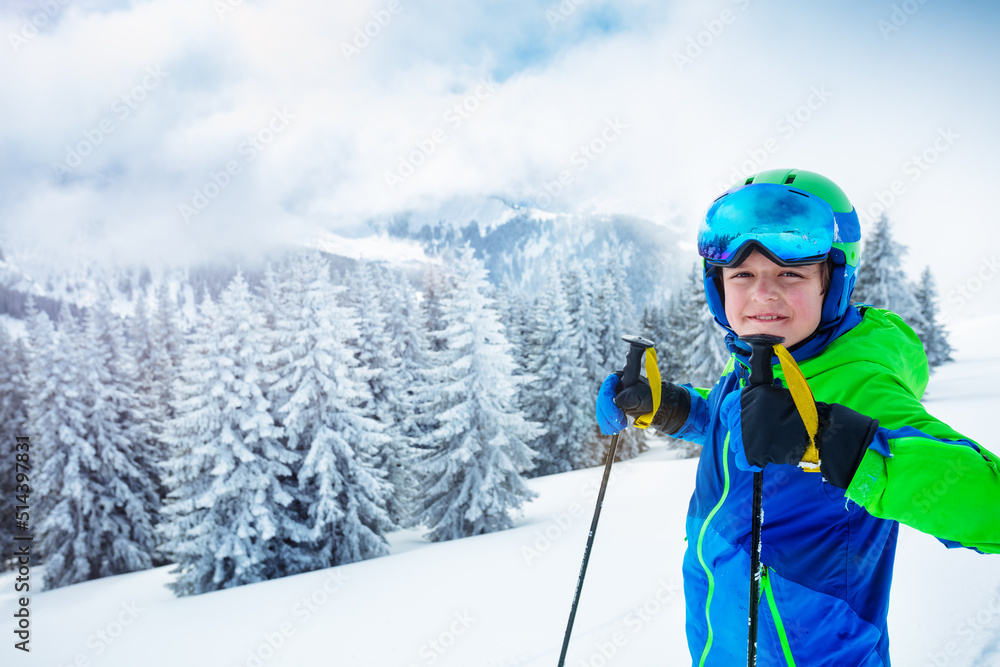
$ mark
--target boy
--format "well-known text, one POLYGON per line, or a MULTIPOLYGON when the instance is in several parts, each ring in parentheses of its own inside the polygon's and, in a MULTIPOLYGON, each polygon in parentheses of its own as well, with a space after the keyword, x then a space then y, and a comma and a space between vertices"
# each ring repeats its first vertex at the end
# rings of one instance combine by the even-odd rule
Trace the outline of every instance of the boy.
MULTIPOLYGON (((1000 554, 1000 459, 927 413, 920 402, 929 377, 923 346, 910 327, 891 311, 849 304, 860 258, 860 228, 856 212, 841 189, 824 176, 803 170, 769 170, 752 177, 716 199, 698 231, 707 300, 733 355, 719 382, 710 391, 664 382, 653 426, 670 435, 704 445, 687 519, 688 546, 683 565, 689 648, 695 665, 737 665, 745 663, 749 596, 752 472, 763 469, 762 588, 757 649, 760 664, 889 666, 886 616, 899 521, 935 536, 951 548, 960 546, 1000 554), (747 386, 749 347, 736 337, 756 332, 781 336, 810 384, 821 420, 816 437, 822 475, 798 467, 809 437, 777 365, 775 385, 747 386)), ((596 404, 601 431, 611 434, 627 426, 626 413, 638 417, 653 410, 648 382, 619 390, 617 373, 603 383, 596 404)))

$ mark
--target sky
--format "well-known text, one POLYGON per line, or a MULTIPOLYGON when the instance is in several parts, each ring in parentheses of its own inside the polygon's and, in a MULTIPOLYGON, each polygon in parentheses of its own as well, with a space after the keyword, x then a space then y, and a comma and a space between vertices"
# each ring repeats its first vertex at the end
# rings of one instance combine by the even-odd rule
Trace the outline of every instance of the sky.
POLYGON ((62 264, 84 257, 108 263, 189 261, 231 252, 255 252, 279 242, 313 238, 322 228, 350 237, 370 232, 369 221, 489 196, 554 212, 636 215, 677 229, 693 241, 699 218, 719 191, 763 168, 792 167, 818 171, 842 185, 866 224, 885 211, 908 252, 906 269, 912 278, 931 265, 945 317, 957 320, 1000 310, 1000 268, 995 253, 1000 237, 990 194, 1000 134, 995 118, 1000 87, 996 40, 1000 9, 995 3, 923 1, 812 3, 753 0, 678 1, 628 0, 413 1, 190 0, 5 0, 0 9, 0 248, 62 264))

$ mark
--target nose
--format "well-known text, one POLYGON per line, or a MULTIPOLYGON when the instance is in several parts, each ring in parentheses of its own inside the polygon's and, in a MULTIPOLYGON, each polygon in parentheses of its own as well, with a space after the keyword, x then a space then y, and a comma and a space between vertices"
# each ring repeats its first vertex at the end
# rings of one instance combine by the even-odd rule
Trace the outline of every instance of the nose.
POLYGON ((755 302, 766 302, 778 299, 777 286, 774 281, 767 277, 761 276, 754 282, 751 297, 755 302))

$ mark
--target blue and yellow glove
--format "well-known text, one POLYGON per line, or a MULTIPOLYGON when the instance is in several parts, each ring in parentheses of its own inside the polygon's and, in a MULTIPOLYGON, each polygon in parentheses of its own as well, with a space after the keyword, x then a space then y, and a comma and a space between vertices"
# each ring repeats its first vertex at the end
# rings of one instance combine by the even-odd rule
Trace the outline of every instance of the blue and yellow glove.
MULTIPOLYGON (((628 426, 627 415, 635 418, 652 413, 654 403, 651 389, 647 379, 640 376, 638 382, 621 390, 621 372, 616 372, 606 377, 599 390, 596 403, 596 416, 601 432, 606 435, 614 435, 628 426)), ((650 425, 664 433, 670 434, 679 431, 686 421, 690 410, 690 396, 685 388, 670 382, 661 382, 660 405, 650 425)))

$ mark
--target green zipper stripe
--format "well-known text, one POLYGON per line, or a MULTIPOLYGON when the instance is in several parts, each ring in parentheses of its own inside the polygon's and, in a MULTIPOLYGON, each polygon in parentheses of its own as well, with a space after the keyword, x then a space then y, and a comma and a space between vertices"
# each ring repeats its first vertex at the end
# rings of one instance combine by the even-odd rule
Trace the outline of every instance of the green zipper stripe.
POLYGON ((730 484, 727 455, 729 443, 729 434, 727 433, 722 454, 724 474, 724 488, 721 498, 705 520, 699 533, 697 545, 697 553, 699 561, 708 578, 709 584, 708 594, 705 607, 705 613, 708 630, 708 637, 698 667, 703 667, 707 658, 713 642, 713 632, 710 615, 710 608, 714 590, 714 576, 706 564, 703 555, 703 541, 708 525, 716 514, 720 510, 728 495, 730 484))
POLYGON ((763 586, 774 623, 779 636, 786 663, 790 667, 795 667, 795 663, 773 593, 767 567, 763 567, 763 586))

